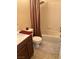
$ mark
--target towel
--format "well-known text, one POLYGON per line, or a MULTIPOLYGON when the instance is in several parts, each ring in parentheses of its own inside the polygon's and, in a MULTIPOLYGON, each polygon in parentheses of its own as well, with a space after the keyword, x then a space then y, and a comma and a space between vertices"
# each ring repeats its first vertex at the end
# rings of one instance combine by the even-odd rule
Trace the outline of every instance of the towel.
POLYGON ((26 34, 28 35, 32 34, 32 31, 28 31, 22 30, 18 33, 26 34))

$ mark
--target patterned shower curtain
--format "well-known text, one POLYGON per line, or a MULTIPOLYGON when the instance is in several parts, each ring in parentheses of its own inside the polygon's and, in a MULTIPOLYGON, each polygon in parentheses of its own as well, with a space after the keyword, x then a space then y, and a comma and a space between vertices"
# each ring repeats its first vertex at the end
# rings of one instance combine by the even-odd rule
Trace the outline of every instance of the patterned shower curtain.
POLYGON ((30 15, 31 23, 31 27, 35 30, 33 32, 35 33, 32 35, 36 36, 40 36, 41 38, 42 34, 41 36, 40 23, 40 0, 30 0, 30 15))

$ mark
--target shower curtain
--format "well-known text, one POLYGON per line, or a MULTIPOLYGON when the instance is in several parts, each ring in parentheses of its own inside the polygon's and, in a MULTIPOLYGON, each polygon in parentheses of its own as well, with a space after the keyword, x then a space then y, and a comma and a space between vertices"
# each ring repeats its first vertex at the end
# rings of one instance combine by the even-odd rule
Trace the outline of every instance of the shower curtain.
POLYGON ((42 34, 41 36, 40 23, 40 0, 30 0, 30 16, 31 22, 31 26, 33 29, 33 36, 40 36, 41 38, 42 34))

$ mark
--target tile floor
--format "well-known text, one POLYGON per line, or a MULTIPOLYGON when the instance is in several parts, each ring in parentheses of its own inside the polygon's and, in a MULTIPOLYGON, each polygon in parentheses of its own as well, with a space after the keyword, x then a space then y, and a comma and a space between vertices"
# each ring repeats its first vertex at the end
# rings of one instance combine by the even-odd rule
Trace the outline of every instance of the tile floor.
POLYGON ((60 47, 60 39, 56 38, 50 38, 46 39, 48 38, 43 38, 43 40, 39 48, 35 48, 34 51, 34 57, 33 55, 32 59, 59 59, 59 55, 60 47))

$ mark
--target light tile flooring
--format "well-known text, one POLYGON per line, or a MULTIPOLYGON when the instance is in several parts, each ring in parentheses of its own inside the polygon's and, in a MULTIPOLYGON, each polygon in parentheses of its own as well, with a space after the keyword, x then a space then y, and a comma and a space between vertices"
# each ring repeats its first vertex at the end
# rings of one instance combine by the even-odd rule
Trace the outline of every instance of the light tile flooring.
POLYGON ((34 57, 33 55, 32 59, 59 59, 59 55, 60 47, 60 39, 56 38, 50 38, 46 39, 48 38, 43 38, 42 44, 41 44, 39 48, 35 48, 34 51, 34 57))

